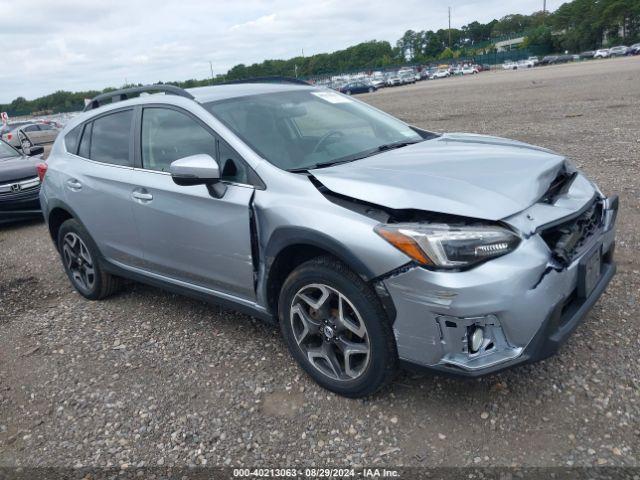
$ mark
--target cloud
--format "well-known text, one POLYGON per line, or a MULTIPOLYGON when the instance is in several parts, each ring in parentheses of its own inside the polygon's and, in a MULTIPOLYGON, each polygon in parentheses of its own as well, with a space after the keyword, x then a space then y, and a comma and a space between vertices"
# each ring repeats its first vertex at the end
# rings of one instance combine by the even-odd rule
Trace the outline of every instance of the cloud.
MULTIPOLYGON (((211 61, 215 73, 223 73, 238 63, 251 64, 265 59, 286 58, 303 53, 307 55, 337 50, 359 42, 375 39, 394 42, 408 29, 421 30, 447 28, 447 7, 440 0, 352 0, 348 2, 341 0, 235 0, 160 2, 149 0, 112 0, 104 2, 88 2, 84 0, 30 0, 28 7, 15 0, 0 0, 0 45, 4 65, 0 71, 0 103, 8 102, 18 96, 32 98, 59 90, 101 89, 107 86, 120 86, 126 82, 144 83, 209 77, 211 61)), ((512 13, 530 13, 541 8, 540 0, 520 0, 516 3, 497 0, 449 0, 453 11, 452 26, 459 27, 474 20, 485 22, 512 13)), ((547 0, 548 8, 557 8, 563 0, 547 0)))

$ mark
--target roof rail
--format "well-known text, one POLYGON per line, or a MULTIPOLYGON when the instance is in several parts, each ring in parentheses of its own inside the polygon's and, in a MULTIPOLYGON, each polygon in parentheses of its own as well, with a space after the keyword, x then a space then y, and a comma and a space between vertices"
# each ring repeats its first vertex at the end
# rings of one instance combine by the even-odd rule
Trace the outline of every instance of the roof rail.
POLYGON ((98 95, 92 99, 85 107, 83 111, 88 111, 99 107, 108 102, 104 102, 110 99, 112 104, 113 103, 126 100, 132 97, 130 95, 146 92, 163 92, 166 94, 172 94, 190 99, 194 99, 193 95, 181 88, 173 85, 168 85, 161 84, 157 85, 148 85, 144 86, 127 88, 109 92, 98 95))
POLYGON ((292 77, 280 76, 265 76, 261 77, 254 77, 237 80, 229 81, 222 84, 231 84, 254 83, 273 83, 292 84, 307 85, 311 85, 310 83, 304 80, 292 77))

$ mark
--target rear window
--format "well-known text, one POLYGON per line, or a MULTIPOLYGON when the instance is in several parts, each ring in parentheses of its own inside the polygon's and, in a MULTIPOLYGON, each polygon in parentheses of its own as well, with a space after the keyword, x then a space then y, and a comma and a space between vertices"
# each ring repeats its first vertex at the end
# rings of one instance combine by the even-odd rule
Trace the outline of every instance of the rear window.
POLYGON ((128 110, 107 115, 94 120, 91 134, 90 151, 89 158, 95 161, 117 165, 128 166, 132 166, 133 163, 130 157, 131 123, 133 116, 133 110, 128 110))

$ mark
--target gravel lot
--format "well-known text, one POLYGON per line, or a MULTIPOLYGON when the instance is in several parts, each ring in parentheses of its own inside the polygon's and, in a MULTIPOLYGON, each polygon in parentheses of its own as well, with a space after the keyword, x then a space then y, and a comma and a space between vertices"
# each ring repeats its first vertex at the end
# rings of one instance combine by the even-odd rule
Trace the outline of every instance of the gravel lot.
POLYGON ((640 191, 640 57, 523 70, 487 73, 471 77, 444 79, 384 90, 359 97, 416 125, 438 131, 469 131, 515 138, 554 149, 570 157, 608 192, 621 196, 617 246, 618 274, 588 318, 555 358, 478 380, 460 380, 403 372, 392 386, 372 398, 359 401, 343 399, 319 388, 293 363, 275 328, 234 312, 221 312, 212 306, 137 284, 105 302, 87 302, 71 289, 43 224, 38 221, 0 229, 0 466, 112 466, 118 468, 164 465, 306 466, 311 465, 516 466, 640 465, 640 323, 637 316, 640 299, 640 191))

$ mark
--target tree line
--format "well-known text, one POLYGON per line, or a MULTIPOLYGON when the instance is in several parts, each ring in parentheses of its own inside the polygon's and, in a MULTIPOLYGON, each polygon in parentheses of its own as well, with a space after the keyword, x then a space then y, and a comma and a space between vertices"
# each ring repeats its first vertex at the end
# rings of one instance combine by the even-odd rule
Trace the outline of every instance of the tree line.
MULTIPOLYGON (((250 65, 238 64, 225 73, 214 78, 167 82, 185 88, 208 85, 252 77, 281 76, 309 77, 344 72, 410 64, 426 63, 454 58, 468 58, 494 52, 494 42, 504 37, 525 36, 523 47, 539 54, 564 51, 576 52, 619 44, 629 44, 640 41, 640 0, 573 0, 562 5, 554 12, 536 12, 530 15, 513 14, 485 23, 474 21, 460 28, 419 31, 407 30, 393 47, 388 41, 367 41, 336 52, 294 57, 286 60, 268 60, 250 65)), ((108 88, 102 91, 88 91, 76 92, 60 91, 32 100, 18 97, 9 104, 0 105, 0 111, 6 111, 12 116, 29 114, 43 111, 62 112, 82 110, 85 99, 115 89, 108 88)))

